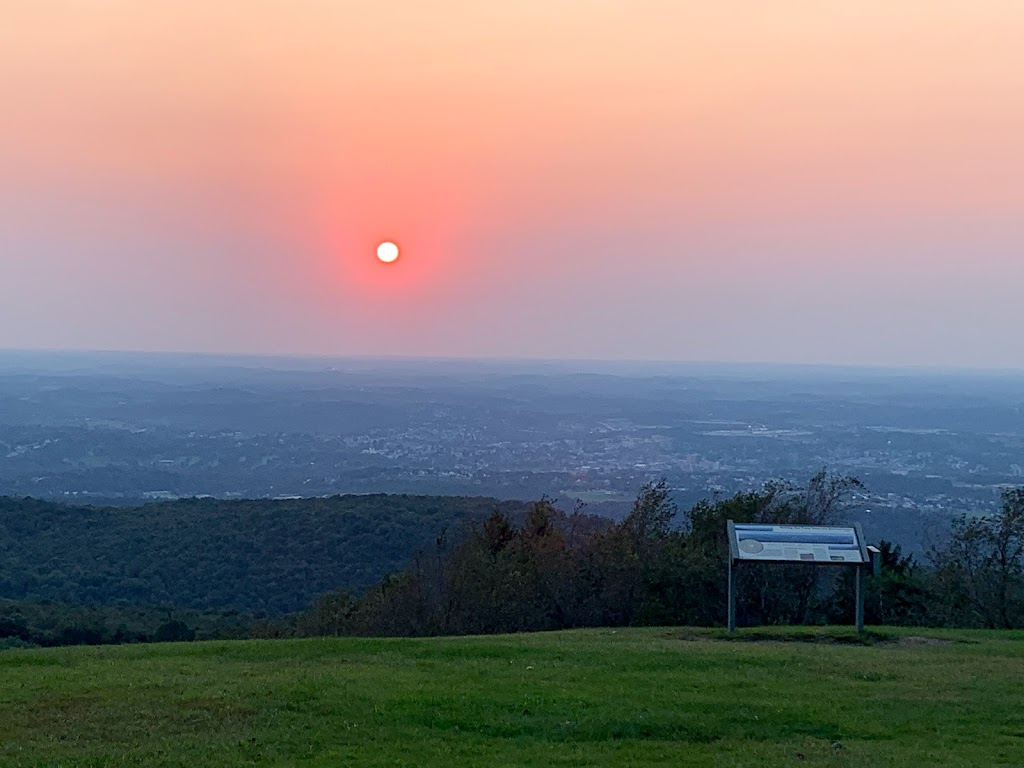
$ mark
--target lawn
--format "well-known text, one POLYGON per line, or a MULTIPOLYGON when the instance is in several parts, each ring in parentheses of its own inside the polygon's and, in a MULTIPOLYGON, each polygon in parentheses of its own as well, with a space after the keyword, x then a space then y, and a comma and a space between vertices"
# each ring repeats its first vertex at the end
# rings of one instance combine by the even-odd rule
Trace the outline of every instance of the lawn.
POLYGON ((0 651, 0 766, 212 765, 395 766, 1017 766, 1024 765, 1024 633, 887 630, 861 645, 846 630, 749 630, 733 642, 714 630, 656 629, 582 631, 514 636, 426 639, 341 639, 220 642, 138 646, 0 651))

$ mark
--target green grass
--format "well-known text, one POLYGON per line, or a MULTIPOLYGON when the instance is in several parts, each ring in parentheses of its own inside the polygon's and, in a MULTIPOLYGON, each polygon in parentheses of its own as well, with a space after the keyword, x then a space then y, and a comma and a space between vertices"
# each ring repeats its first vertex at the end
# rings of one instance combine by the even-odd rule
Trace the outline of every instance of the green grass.
POLYGON ((251 641, 0 652, 0 766, 239 765, 388 766, 1017 766, 1024 764, 1024 633, 885 630, 858 644, 848 630, 747 630, 736 643, 711 630, 645 629, 584 631, 516 636, 401 640, 333 639, 293 641, 251 641), (944 641, 928 644, 904 639, 915 634, 944 641))

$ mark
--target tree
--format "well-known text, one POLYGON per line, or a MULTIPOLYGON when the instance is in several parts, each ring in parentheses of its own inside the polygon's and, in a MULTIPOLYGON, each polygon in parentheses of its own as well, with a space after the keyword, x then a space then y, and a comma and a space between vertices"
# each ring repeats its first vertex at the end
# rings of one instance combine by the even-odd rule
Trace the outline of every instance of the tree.
MULTIPOLYGON (((738 523, 817 525, 841 521, 851 493, 862 486, 856 478, 831 474, 823 469, 811 478, 805 488, 779 481, 768 482, 760 490, 739 493, 732 497, 698 504, 686 514, 685 527, 688 532, 686 549, 692 572, 692 589, 688 591, 697 624, 715 624, 724 621, 726 609, 726 574, 729 545, 726 534, 726 521, 730 519, 738 523)), ((740 567, 734 574, 738 591, 737 612, 740 623, 763 624, 781 624, 804 623, 822 612, 815 602, 822 576, 821 569, 785 564, 768 564, 755 567, 740 567)))
MULTIPOLYGON (((904 556, 899 545, 883 540, 878 545, 880 562, 879 573, 864 581, 865 597, 865 623, 874 625, 920 626, 928 621, 928 597, 920 566, 912 555, 904 556)), ((826 604, 829 621, 837 623, 853 623, 855 614, 855 572, 849 568, 843 568, 832 595, 826 604)))
POLYGON ((196 634, 194 630, 181 620, 171 619, 158 627, 153 638, 155 642, 189 642, 194 640, 196 634))
POLYGON ((355 602, 349 592, 343 589, 339 589, 321 595, 313 604, 310 610, 304 613, 301 618, 297 630, 300 635, 317 636, 339 636, 347 634, 351 631, 353 610, 354 612, 355 602))
POLYGON ((515 535, 514 527, 506 515, 497 509, 484 521, 482 534, 487 550, 494 556, 504 550, 513 539, 515 535))
POLYGON ((1008 489, 1003 492, 1000 510, 995 515, 971 517, 962 514, 952 523, 950 540, 943 548, 932 550, 931 558, 935 568, 933 595, 941 622, 946 623, 968 623, 994 628, 1011 628, 1024 622, 1024 509, 1024 489, 1008 489))
POLYGON ((622 528, 629 537, 638 556, 642 557, 654 543, 668 535, 673 520, 677 513, 677 506, 671 498, 666 479, 663 478, 656 483, 648 482, 641 489, 629 513, 622 523, 622 528))
POLYGON ((857 477, 831 474, 824 467, 810 479, 804 496, 803 503, 807 523, 814 525, 827 525, 836 521, 842 515, 846 503, 851 493, 864 488, 863 484, 857 477))

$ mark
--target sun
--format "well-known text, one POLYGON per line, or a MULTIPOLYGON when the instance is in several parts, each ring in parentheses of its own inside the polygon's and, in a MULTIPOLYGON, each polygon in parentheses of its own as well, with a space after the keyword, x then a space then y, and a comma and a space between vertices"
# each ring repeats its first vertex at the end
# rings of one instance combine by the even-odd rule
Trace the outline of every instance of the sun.
POLYGON ((394 242, 386 241, 379 244, 376 251, 377 257, 381 262, 389 264, 394 262, 398 259, 399 253, 398 247, 394 242))

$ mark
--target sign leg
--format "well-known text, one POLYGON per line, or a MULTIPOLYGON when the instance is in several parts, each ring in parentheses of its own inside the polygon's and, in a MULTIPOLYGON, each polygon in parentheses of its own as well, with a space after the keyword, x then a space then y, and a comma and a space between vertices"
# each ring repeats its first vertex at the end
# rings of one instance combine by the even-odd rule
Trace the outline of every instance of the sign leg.
POLYGON ((856 586, 856 628, 859 633, 863 633, 864 629, 865 598, 862 580, 862 576, 863 568, 857 565, 856 570, 855 584, 856 586))
POLYGON ((728 631, 730 634, 735 632, 736 628, 736 601, 733 570, 733 561, 730 556, 728 570, 728 631))

